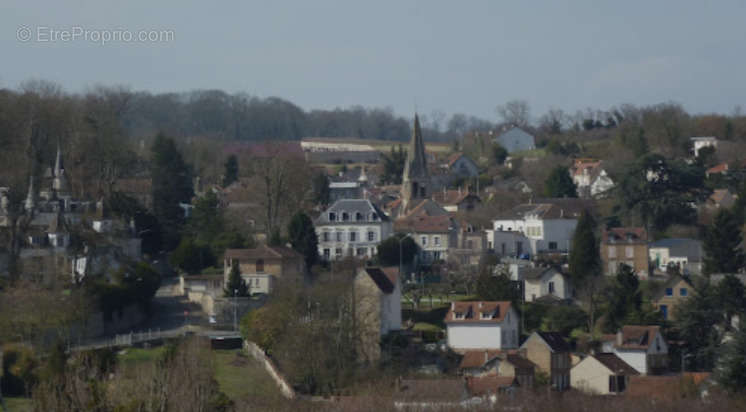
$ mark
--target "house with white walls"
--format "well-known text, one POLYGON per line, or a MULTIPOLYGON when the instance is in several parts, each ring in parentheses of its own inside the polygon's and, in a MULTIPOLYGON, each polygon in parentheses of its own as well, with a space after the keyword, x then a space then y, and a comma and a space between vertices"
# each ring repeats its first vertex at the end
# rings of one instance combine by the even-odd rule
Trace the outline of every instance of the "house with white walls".
POLYGON ((668 365, 668 346, 660 330, 660 326, 650 326, 624 325, 616 334, 603 336, 602 351, 616 354, 618 356, 642 375, 653 374, 664 372, 668 365))
POLYGON ((351 256, 362 258, 371 258, 377 254, 377 245, 392 234, 392 224, 387 215, 367 199, 342 199, 337 201, 320 215, 315 222, 315 227, 318 239, 318 245, 319 255, 326 261, 340 259, 351 256))
POLYGON ((542 199, 537 201, 519 205, 499 216, 493 222, 494 233, 488 239, 492 238, 492 246, 498 254, 502 251, 502 243, 509 243, 515 235, 502 236, 506 233, 519 233, 526 238, 526 243, 521 239, 515 239, 516 242, 520 241, 521 245, 505 245, 512 247, 516 255, 527 253, 534 255, 542 253, 568 253, 570 249, 574 231, 580 216, 588 204, 580 199, 542 199))
POLYGON ((460 302, 452 302, 444 320, 447 327, 447 344, 453 351, 460 351, 482 349, 516 349, 519 344, 519 316, 509 301, 462 301, 460 302))
POLYGON ((601 160, 582 158, 580 159, 575 159, 571 172, 572 179, 577 188, 578 196, 585 198, 592 198, 601 197, 614 187, 614 182, 603 168, 601 160))
POLYGON ((542 267, 520 266, 515 265, 517 277, 517 281, 521 282, 524 293, 524 302, 533 302, 538 299, 546 296, 550 296, 561 300, 572 299, 572 290, 569 278, 553 267, 542 267))

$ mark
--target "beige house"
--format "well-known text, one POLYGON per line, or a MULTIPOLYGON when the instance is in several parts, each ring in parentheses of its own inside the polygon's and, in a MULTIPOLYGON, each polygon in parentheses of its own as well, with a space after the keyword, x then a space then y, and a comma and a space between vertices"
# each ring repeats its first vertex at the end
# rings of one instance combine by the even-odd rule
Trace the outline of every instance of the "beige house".
POLYGON ((465 376, 476 377, 496 376, 514 378, 518 385, 524 388, 533 388, 536 365, 528 359, 520 355, 515 351, 508 352, 497 350, 479 350, 477 351, 466 351, 459 365, 459 372, 465 376))
POLYGON ((570 384, 571 354, 571 349, 569 345, 559 333, 555 332, 546 332, 538 331, 531 334, 527 340, 521 345, 520 349, 524 351, 528 359, 536 365, 538 369, 549 376, 552 387, 561 391, 569 388, 570 384))
POLYGON ((679 276, 674 276, 666 282, 664 286, 655 296, 652 300, 653 305, 660 311, 666 320, 675 320, 675 309, 689 298, 695 291, 691 283, 679 276))
POLYGON ((381 338, 391 332, 401 329, 401 285, 398 268, 365 267, 360 269, 354 279, 354 291, 355 315, 360 329, 361 343, 359 350, 362 359, 368 362, 377 362, 381 357, 380 346, 381 338))
POLYGON ((280 246, 269 246, 263 245, 252 249, 227 249, 224 255, 224 280, 227 285, 231 269, 234 265, 238 265, 242 277, 247 283, 250 293, 270 294, 278 279, 301 281, 304 273, 304 263, 303 256, 289 248, 280 246))
POLYGON ((613 353, 601 353, 593 355, 589 355, 572 368, 570 374, 572 387, 588 394, 601 395, 611 395, 623 393, 629 385, 630 376, 640 375, 637 371, 613 353))
POLYGON ((645 229, 637 227, 619 227, 604 231, 600 247, 600 252, 603 264, 604 272, 606 275, 613 276, 617 274, 620 264, 624 264, 631 267, 639 278, 647 280, 649 273, 648 237, 645 229))

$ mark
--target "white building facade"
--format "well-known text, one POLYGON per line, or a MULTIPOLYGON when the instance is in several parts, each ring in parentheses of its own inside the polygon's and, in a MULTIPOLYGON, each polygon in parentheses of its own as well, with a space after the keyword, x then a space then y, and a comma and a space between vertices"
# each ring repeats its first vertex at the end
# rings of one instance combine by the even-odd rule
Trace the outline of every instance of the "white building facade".
POLYGON ((469 302, 452 302, 445 320, 447 328, 447 341, 450 348, 456 351, 483 349, 516 349, 519 345, 519 316, 509 302, 493 302, 471 301, 469 302))
POLYGON ((315 225, 318 241, 319 255, 325 260, 335 260, 351 256, 362 258, 371 258, 377 254, 377 247, 379 243, 389 237, 392 233, 392 223, 385 213, 372 204, 368 199, 343 199, 337 201, 317 218, 315 225))

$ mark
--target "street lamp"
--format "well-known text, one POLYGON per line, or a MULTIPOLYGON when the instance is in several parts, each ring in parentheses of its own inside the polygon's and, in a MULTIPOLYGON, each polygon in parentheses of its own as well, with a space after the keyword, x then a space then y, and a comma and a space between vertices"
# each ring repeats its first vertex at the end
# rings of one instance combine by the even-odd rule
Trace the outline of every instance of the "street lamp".
POLYGON ((233 293, 234 291, 233 296, 234 297, 233 301, 234 305, 233 322, 233 330, 236 331, 237 329, 237 306, 236 299, 238 290, 234 288, 233 293))

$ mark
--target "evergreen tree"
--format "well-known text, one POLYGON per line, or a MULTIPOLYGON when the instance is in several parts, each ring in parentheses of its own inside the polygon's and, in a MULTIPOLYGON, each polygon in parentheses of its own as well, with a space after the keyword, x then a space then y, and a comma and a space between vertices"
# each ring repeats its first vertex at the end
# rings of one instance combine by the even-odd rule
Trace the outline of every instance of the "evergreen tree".
POLYGON ((585 210, 579 220, 573 236, 572 247, 569 256, 569 272, 572 284, 578 293, 586 300, 589 324, 588 329, 590 333, 594 334, 596 325, 595 321, 596 301, 601 290, 600 282, 602 283, 600 255, 598 243, 595 235, 596 227, 595 219, 585 210))
POLYGON ((400 144, 397 151, 392 145, 391 151, 389 155, 384 154, 382 157, 384 168, 381 178, 382 183, 387 184, 401 184, 404 167, 406 160, 407 153, 400 144))
POLYGON ((160 134, 155 138, 152 148, 151 170, 153 197, 153 206, 154 214, 163 230, 163 249, 170 250, 179 243, 180 230, 184 221, 184 213, 179 203, 188 203, 193 195, 192 178, 190 168, 185 162, 172 139, 160 134))
POLYGON ((235 264, 231 267, 228 282, 224 291, 224 297, 244 297, 249 296, 249 292, 248 287, 245 281, 242 277, 240 271, 239 265, 235 264))
POLYGON ((400 239, 401 241, 401 261, 402 265, 407 265, 412 262, 418 250, 418 246, 411 237, 403 237, 407 235, 402 233, 398 233, 379 243, 377 256, 381 264, 385 266, 398 266, 400 263, 400 239))
POLYGON ((520 300, 520 289, 515 282, 511 281, 509 276, 505 273, 493 274, 491 268, 485 266, 478 276, 475 289, 479 299, 487 301, 510 301, 515 303, 520 300))
POLYGON ((503 165, 503 164, 508 156, 508 152, 505 148, 498 144, 494 144, 492 148, 492 152, 493 158, 498 165, 503 165))
POLYGON ((639 280, 630 266, 621 263, 619 270, 616 276, 614 284, 607 289, 606 330, 612 333, 619 329, 624 324, 626 319, 637 318, 642 306, 642 295, 639 289, 639 280))
POLYGON ((733 213, 725 209, 721 209, 715 217, 714 221, 705 234, 703 247, 705 252, 704 263, 704 273, 708 275, 714 273, 735 273, 744 267, 745 258, 744 253, 740 247, 742 241, 741 226, 733 213))
POLYGON ((570 175, 568 169, 562 166, 556 166, 545 181, 544 190, 545 196, 554 198, 573 197, 577 197, 577 188, 570 175))
POLYGON ((726 317, 726 327, 729 329, 733 316, 738 315, 741 319, 746 313, 746 291, 739 279, 732 274, 728 274, 724 278, 717 286, 715 292, 720 306, 721 306, 726 317))
POLYGON ((740 327, 734 334, 733 339, 726 344, 722 350, 722 354, 717 361, 718 366, 715 370, 715 378, 719 385, 724 388, 730 393, 742 393, 746 391, 746 351, 746 327, 740 327))
POLYGON ((693 357, 691 361, 687 363, 688 368, 698 370, 712 370, 721 339, 719 328, 713 326, 722 324, 724 317, 718 301, 716 290, 708 283, 704 283, 696 288, 694 293, 689 297, 685 305, 678 305, 675 310, 675 324, 680 333, 679 337, 685 344, 685 351, 693 357))
POLYGON ((194 202, 194 207, 188 222, 188 230, 197 242, 204 245, 211 244, 219 235, 225 231, 225 225, 223 211, 219 204, 218 198, 214 192, 208 191, 205 195, 194 202))
POLYGON ((307 271, 311 270, 312 266, 318 262, 318 240, 313 223, 309 216, 302 211, 295 214, 292 218, 288 226, 288 236, 293 249, 303 255, 307 271))
POLYGON ((592 215, 585 210, 581 216, 575 229, 572 242, 572 247, 569 254, 569 271, 573 284, 580 288, 587 279, 598 276, 601 270, 600 254, 597 239, 595 234, 596 228, 596 222, 592 215))
POLYGON ((238 180, 239 168, 237 156, 233 154, 229 156, 224 165, 224 175, 222 185, 223 187, 227 187, 232 183, 238 180))
POLYGON ((321 205, 327 205, 330 200, 330 186, 329 179, 324 172, 320 172, 315 174, 312 181, 314 200, 315 203, 321 205))

